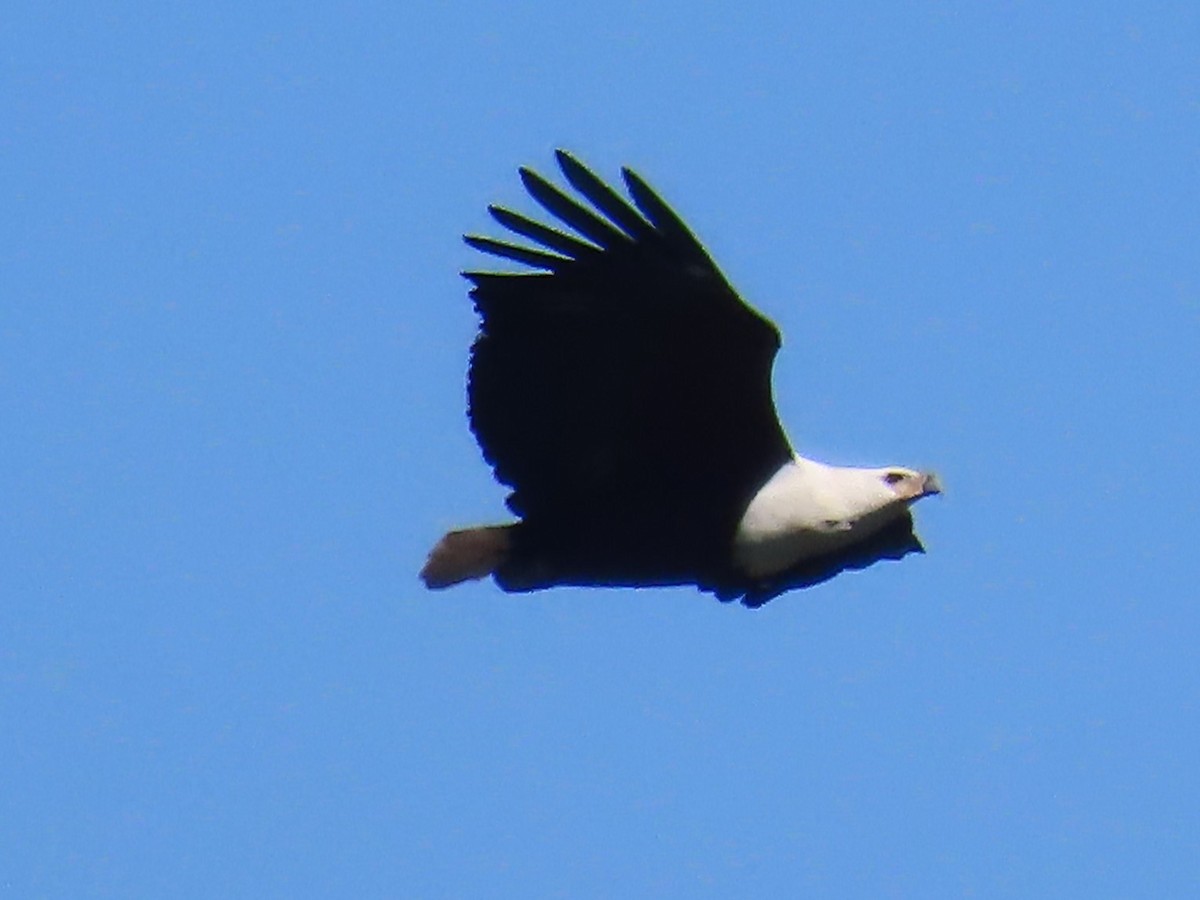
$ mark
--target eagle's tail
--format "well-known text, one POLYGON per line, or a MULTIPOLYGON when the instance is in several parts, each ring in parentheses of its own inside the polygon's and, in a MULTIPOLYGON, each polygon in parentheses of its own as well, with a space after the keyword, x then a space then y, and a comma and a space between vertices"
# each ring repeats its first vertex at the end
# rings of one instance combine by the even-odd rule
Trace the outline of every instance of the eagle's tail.
POLYGON ((511 548, 510 525, 482 526, 449 532, 432 549, 419 575, 428 589, 444 589, 468 580, 483 578, 491 574, 506 561, 511 548))

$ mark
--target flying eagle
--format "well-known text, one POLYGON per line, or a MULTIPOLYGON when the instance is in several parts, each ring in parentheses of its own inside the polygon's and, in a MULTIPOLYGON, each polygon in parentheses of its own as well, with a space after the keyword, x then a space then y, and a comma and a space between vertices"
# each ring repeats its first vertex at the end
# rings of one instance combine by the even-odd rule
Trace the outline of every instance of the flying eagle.
POLYGON ((934 474, 901 467, 861 468, 831 466, 794 454, 776 414, 770 375, 781 337, 776 327, 739 297, 683 222, 641 178, 627 168, 622 172, 632 205, 565 151, 556 156, 564 177, 590 208, 527 168, 518 172, 531 197, 570 231, 552 228, 502 207, 488 207, 497 222, 535 247, 470 235, 464 238, 471 247, 529 268, 519 272, 465 272, 482 326, 471 350, 468 387, 469 423, 498 481, 512 489, 506 504, 519 521, 449 532, 432 550, 420 576, 433 589, 491 575, 505 592, 529 591, 558 586, 693 586, 754 608, 789 590, 814 585, 845 571, 923 551, 908 507, 916 500, 941 491, 934 474))

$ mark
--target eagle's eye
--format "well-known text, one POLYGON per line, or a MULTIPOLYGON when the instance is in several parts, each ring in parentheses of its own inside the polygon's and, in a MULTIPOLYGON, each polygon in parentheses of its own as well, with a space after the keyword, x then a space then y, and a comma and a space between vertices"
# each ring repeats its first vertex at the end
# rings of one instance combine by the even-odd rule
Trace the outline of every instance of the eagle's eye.
POLYGON ((887 484, 892 485, 896 484, 904 480, 906 476, 903 472, 889 472, 884 475, 884 479, 887 484))

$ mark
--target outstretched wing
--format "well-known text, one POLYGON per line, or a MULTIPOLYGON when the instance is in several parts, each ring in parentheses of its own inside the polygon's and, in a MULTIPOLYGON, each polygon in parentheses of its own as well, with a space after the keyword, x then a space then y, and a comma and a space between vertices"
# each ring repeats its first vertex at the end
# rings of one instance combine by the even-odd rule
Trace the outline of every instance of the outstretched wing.
POLYGON ((519 173, 529 193, 557 221, 552 228, 505 208, 489 207, 493 218, 526 244, 467 235, 471 247, 528 266, 526 272, 465 272, 482 324, 470 358, 469 397, 471 426, 499 481, 513 488, 507 505, 529 525, 556 530, 587 520, 594 534, 618 530, 648 541, 667 541, 660 532, 670 530, 678 553, 726 552, 736 524, 754 492, 793 455, 774 411, 770 372, 780 341, 776 327, 740 299, 678 216, 633 171, 622 170, 632 205, 564 151, 556 156, 566 178, 585 205, 526 168, 519 173))

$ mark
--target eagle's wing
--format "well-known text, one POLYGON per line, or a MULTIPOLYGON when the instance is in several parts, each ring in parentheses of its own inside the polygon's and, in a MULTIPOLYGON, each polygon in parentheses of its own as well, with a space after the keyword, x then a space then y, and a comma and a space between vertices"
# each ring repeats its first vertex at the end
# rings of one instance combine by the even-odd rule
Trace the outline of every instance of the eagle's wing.
POLYGON ((562 150, 556 156, 567 180, 590 206, 584 205, 525 168, 519 173, 528 191, 557 221, 554 229, 507 209, 490 207, 494 219, 533 246, 468 235, 465 241, 481 251, 521 263, 533 272, 465 272, 482 325, 472 351, 469 379, 469 415, 472 428, 499 481, 513 488, 507 505, 530 526, 558 530, 587 519, 594 533, 621 532, 638 540, 672 544, 650 548, 668 571, 685 564, 684 556, 728 551, 728 542, 750 498, 792 454, 772 403, 771 370, 780 339, 776 327, 740 299, 678 216, 633 171, 622 170, 632 205, 562 150))

